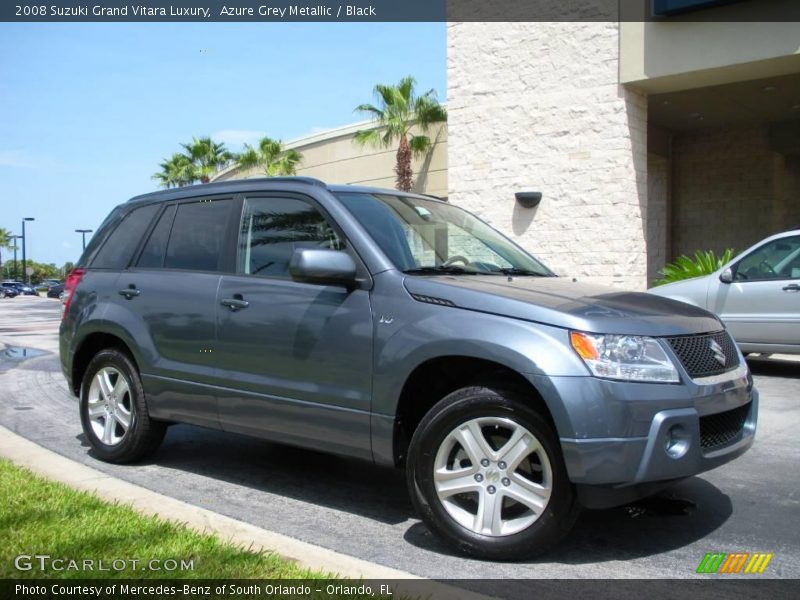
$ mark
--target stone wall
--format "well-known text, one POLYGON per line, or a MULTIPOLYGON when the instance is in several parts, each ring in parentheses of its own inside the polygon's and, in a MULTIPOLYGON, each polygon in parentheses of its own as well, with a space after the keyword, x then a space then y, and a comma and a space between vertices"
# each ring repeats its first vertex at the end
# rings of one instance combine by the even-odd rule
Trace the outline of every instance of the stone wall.
POLYGON ((673 146, 674 167, 672 230, 672 255, 693 254, 697 249, 721 252, 730 247, 741 251, 768 235, 800 225, 800 161, 797 156, 788 157, 769 149, 766 124, 683 133, 675 136, 673 146))
POLYGON ((648 195, 645 216, 647 227, 647 273, 648 285, 652 285, 653 280, 661 277, 660 272, 669 259, 669 250, 667 233, 669 224, 670 166, 670 160, 664 157, 649 153, 647 164, 648 195))
POLYGON ((646 235, 643 211, 647 196, 647 98, 618 85, 619 24, 615 23, 556 23, 451 23, 448 28, 448 152, 450 201, 477 213, 540 258, 560 275, 635 289, 644 289, 647 277, 646 235), (544 196, 539 208, 525 209, 515 203, 514 191, 539 190, 544 196))

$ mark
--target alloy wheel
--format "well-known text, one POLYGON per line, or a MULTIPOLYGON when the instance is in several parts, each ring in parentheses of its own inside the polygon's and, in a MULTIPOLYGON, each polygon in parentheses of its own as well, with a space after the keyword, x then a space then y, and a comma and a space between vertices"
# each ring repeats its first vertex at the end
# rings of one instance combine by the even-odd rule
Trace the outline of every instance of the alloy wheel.
POLYGON ((90 423, 95 436, 104 444, 110 446, 118 445, 125 437, 131 426, 133 406, 129 382, 121 372, 113 367, 104 367, 97 372, 92 380, 88 394, 87 410, 90 423))
POLYGON ((452 430, 440 444, 434 463, 433 483, 438 497, 448 514, 459 524, 474 533, 495 537, 513 535, 532 525, 545 511, 552 492, 553 478, 551 463, 541 443, 528 429, 508 418, 492 417, 481 417, 464 422, 452 430))

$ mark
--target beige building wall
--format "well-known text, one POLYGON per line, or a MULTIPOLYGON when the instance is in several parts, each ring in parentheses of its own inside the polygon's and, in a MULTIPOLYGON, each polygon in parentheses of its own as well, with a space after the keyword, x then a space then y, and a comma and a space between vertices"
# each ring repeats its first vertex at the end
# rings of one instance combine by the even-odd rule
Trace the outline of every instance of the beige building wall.
POLYGON ((448 81, 450 202, 476 212, 540 258, 559 274, 593 282, 643 290, 647 281, 647 257, 645 210, 647 198, 647 105, 645 96, 619 85, 619 25, 615 23, 450 23, 448 30, 448 81), (524 209, 515 202, 514 192, 528 190, 542 191, 543 198, 538 208, 524 209))
MULTIPOLYGON (((800 27, 798 23, 744 22, 682 22, 670 20, 661 22, 625 22, 620 24, 620 82, 650 93, 660 93, 783 75, 800 72, 800 27)), ((742 9, 742 4, 713 9, 721 20, 726 13, 742 9)), ((797 0, 779 0, 785 3, 793 3, 797 0)))
POLYGON ((762 124, 742 127, 706 130, 676 135, 673 142, 673 190, 672 235, 674 255, 692 254, 697 250, 712 250, 719 253, 730 247, 740 252, 766 236, 800 224, 800 155, 782 155, 769 147, 768 126, 762 124))
POLYGON ((648 192, 645 215, 647 232, 647 282, 650 287, 655 280, 661 277, 660 272, 669 260, 670 245, 669 232, 671 225, 670 205, 671 185, 671 159, 650 152, 648 156, 647 167, 648 192))
MULTIPOLYGON (((327 183, 353 184, 389 188, 395 188, 395 166, 396 148, 385 149, 361 146, 354 141, 356 131, 375 126, 368 121, 306 137, 286 143, 286 148, 302 152, 303 160, 296 175, 319 178, 327 183)), ((447 196, 448 191, 447 170, 447 125, 435 125, 429 129, 428 135, 435 144, 427 156, 413 159, 415 191, 440 196, 447 196)), ((258 169, 252 169, 242 173, 239 169, 231 168, 219 174, 214 181, 238 178, 261 177, 264 173, 258 169)))

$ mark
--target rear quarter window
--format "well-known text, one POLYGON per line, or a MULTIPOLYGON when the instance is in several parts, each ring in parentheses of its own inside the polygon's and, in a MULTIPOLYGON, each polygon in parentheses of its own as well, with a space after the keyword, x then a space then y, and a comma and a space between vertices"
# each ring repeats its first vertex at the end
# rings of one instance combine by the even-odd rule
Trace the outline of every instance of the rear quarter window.
POLYGON ((134 252, 138 246, 147 230, 159 207, 157 203, 132 210, 108 236, 91 262, 91 268, 120 269, 126 268, 134 252))
POLYGON ((171 205, 166 208, 152 232, 137 262, 137 267, 144 268, 161 268, 163 265, 164 256, 176 210, 176 205, 171 205))

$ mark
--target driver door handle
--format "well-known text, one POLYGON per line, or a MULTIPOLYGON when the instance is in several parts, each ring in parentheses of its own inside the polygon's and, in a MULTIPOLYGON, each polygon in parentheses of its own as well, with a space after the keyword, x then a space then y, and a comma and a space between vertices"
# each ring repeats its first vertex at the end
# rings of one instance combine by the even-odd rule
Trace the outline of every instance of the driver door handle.
POLYGON ((232 297, 220 300, 220 304, 227 307, 234 312, 249 307, 249 302, 243 299, 243 297, 239 294, 237 294, 232 297))
POLYGON ((129 300, 136 296, 140 295, 141 291, 134 287, 130 287, 125 289, 119 290, 119 294, 123 296, 129 300))
POLYGON ((782 288, 783 291, 787 291, 796 292, 800 291, 800 285, 796 284, 791 284, 782 288))

